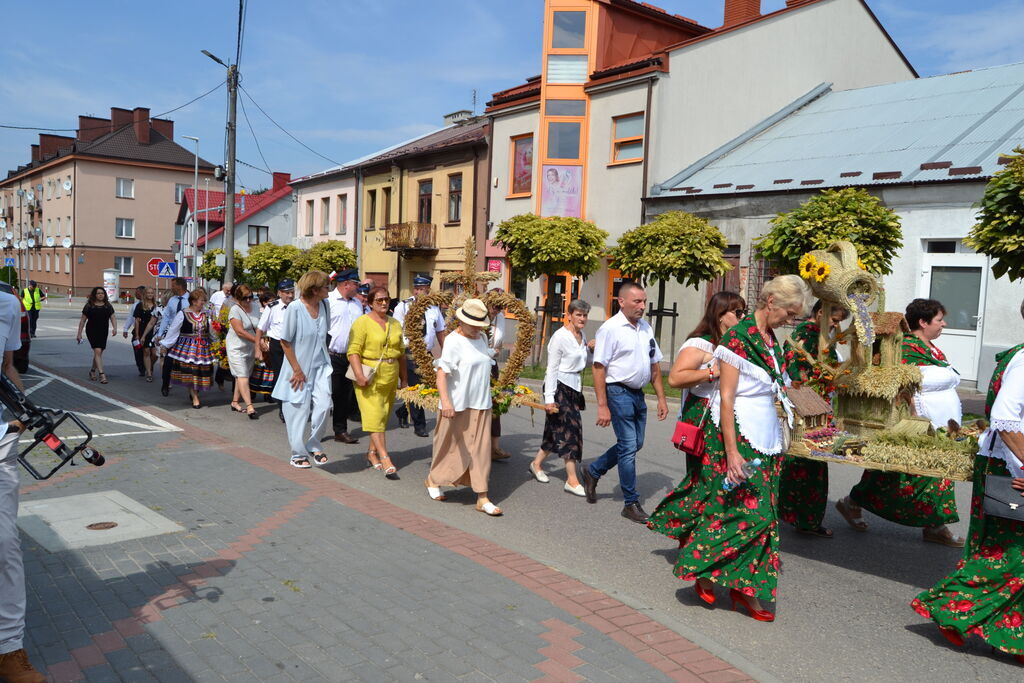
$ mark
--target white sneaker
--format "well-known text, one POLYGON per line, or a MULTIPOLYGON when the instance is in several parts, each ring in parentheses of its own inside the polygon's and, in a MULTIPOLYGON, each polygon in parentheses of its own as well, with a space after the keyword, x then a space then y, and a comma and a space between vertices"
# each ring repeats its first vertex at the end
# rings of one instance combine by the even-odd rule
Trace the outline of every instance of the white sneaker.
POLYGON ((547 474, 541 469, 534 470, 532 463, 529 463, 528 467, 531 474, 536 480, 542 483, 548 483, 550 480, 547 474))
POLYGON ((585 491, 581 483, 574 487, 566 483, 564 486, 563 490, 567 492, 581 497, 585 496, 585 491))

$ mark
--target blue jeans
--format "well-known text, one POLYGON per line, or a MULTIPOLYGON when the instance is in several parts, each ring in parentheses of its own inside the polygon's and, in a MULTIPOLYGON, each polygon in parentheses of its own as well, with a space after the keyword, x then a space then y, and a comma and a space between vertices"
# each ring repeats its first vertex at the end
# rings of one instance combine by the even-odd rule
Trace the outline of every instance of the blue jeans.
POLYGON ((618 384, 611 384, 606 387, 607 401, 611 417, 611 423, 618 442, 588 466, 591 475, 597 478, 602 476, 617 465, 619 470, 619 478, 624 498, 624 504, 629 505, 640 502, 636 487, 636 453, 643 447, 645 431, 647 408, 642 390, 634 390, 618 384))

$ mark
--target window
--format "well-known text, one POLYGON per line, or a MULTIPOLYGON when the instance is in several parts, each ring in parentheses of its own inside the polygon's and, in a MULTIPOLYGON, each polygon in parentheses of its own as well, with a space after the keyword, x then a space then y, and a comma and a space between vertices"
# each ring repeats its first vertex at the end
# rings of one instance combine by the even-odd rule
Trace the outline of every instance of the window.
POLYGON ((382 225, 388 225, 392 223, 391 212, 391 203, 392 191, 391 187, 386 187, 382 189, 383 219, 382 225))
POLYGON ((511 164, 510 195, 529 195, 532 190, 532 171, 533 137, 531 134, 511 138, 511 164))
POLYGON ((50 272, 51 267, 50 254, 45 254, 45 270, 46 272, 50 272))
POLYGON ((581 128, 580 122, 550 121, 548 125, 547 156, 552 159, 579 159, 581 128))
POLYGON ((552 84, 581 84, 587 81, 587 55, 549 55, 547 61, 547 83, 552 84))
POLYGON ((255 246, 268 241, 269 226, 248 225, 248 246, 255 246))
POLYGON ((61 218, 57 216, 56 223, 56 235, 58 238, 62 234, 61 223, 61 218))
POLYGON ((581 49, 585 47, 586 12, 582 11, 555 11, 553 17, 552 48, 559 49, 581 49))
POLYGON ((549 99, 545 103, 545 112, 547 116, 575 116, 582 117, 586 115, 586 100, 571 100, 549 99))
POLYGON ((423 223, 431 223, 432 211, 432 180, 419 181, 418 202, 418 222, 423 223))
POLYGON ((175 191, 174 200, 177 205, 183 203, 185 190, 190 188, 189 184, 175 183, 175 191))
POLYGON ((50 236, 52 233, 52 219, 47 219, 46 227, 45 236, 50 236))
POLYGON ((134 198, 134 180, 125 178, 116 178, 116 197, 121 198, 134 198))
POLYGON ((338 216, 336 230, 336 234, 341 235, 345 234, 347 230, 347 194, 342 194, 337 196, 338 216))
POLYGON ((613 130, 612 163, 643 160, 644 113, 636 113, 613 118, 613 130))
POLYGON ((314 200, 307 200, 306 207, 305 236, 312 236, 314 228, 314 200))
POLYGON ((366 207, 367 217, 367 230, 376 230, 376 221, 377 197, 376 190, 369 190, 367 195, 368 197, 366 207))
POLYGON ((134 219, 126 218, 117 218, 115 228, 115 237, 120 238, 134 238, 134 219))
POLYGON ((66 178, 66 182, 68 186, 69 189, 67 191, 68 195, 70 196, 72 192, 71 185, 71 175, 69 174, 66 178))
POLYGON ((72 222, 71 217, 67 215, 65 224, 68 236, 73 238, 72 222))
POLYGON ((329 234, 330 224, 330 197, 321 198, 320 233, 321 235, 325 235, 329 234))
POLYGON ((53 180, 55 197, 60 199, 62 196, 62 185, 61 181, 59 177, 58 177, 53 180))
POLYGON ((52 199, 54 190, 53 185, 54 184, 52 179, 47 180, 46 187, 46 200, 48 201, 52 199))
POLYGON ((456 223, 461 221, 462 189, 462 174, 456 174, 448 176, 448 212, 447 223, 456 223))
POLYGON ((183 230, 183 224, 176 224, 174 227, 174 240, 179 242, 182 238, 183 230))
POLYGON ((114 267, 118 270, 120 275, 130 276, 133 275, 133 257, 127 256, 114 256, 114 267))
POLYGON ((525 275, 518 272, 512 268, 509 275, 509 292, 521 301, 526 301, 528 279, 525 275))
POLYGON ((64 269, 65 273, 71 273, 71 259, 69 254, 64 254, 64 269))

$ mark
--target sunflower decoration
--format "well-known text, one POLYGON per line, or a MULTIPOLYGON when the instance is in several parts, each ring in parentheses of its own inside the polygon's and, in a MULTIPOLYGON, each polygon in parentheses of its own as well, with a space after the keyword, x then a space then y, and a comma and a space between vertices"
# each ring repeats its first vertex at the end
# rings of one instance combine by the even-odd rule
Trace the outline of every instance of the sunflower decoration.
POLYGON ((831 266, 825 262, 817 262, 813 274, 814 278, 817 282, 821 282, 827 278, 831 271, 831 266))
POLYGON ((808 280, 812 278, 818 265, 816 260, 811 253, 807 253, 799 260, 799 270, 801 277, 808 280))
POLYGON ((857 266, 862 270, 867 271, 867 268, 863 261, 859 258, 857 260, 857 266))

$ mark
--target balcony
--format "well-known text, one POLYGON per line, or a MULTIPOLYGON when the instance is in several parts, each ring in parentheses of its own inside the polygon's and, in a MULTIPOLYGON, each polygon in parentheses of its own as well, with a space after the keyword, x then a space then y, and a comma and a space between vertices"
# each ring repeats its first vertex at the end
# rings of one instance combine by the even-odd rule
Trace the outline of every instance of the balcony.
POLYGON ((436 225, 429 223, 405 222, 406 223, 391 224, 384 226, 385 238, 385 250, 400 252, 404 254, 409 253, 435 253, 439 250, 436 245, 436 225))

